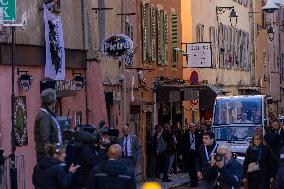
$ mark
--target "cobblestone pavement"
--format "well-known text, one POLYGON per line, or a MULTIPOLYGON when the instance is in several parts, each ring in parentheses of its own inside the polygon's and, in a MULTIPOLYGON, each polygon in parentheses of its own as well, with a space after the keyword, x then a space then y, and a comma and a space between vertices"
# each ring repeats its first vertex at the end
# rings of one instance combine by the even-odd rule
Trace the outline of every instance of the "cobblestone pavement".
POLYGON ((190 188, 189 183, 186 183, 180 186, 171 188, 172 189, 198 189, 195 187, 191 187, 190 188))
POLYGON ((172 176, 168 177, 173 181, 171 182, 162 182, 161 179, 147 179, 146 181, 138 183, 138 187, 136 188, 141 188, 142 184, 145 182, 153 181, 156 182, 160 183, 162 187, 162 189, 166 189, 175 188, 179 186, 182 186, 189 182, 189 178, 188 173, 182 173, 172 176))

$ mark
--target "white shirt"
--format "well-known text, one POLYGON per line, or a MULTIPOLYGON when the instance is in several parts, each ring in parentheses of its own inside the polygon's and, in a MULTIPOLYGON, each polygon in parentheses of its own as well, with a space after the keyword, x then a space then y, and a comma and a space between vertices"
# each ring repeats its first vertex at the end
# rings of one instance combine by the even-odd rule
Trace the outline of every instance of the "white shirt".
POLYGON ((62 143, 62 138, 61 129, 59 124, 55 117, 50 114, 46 109, 42 108, 40 109, 50 115, 55 123, 57 128, 58 142, 61 146, 63 142, 62 143))
POLYGON ((191 148, 189 149, 194 150, 196 149, 195 142, 195 137, 194 133, 190 132, 189 131, 190 138, 191 148))

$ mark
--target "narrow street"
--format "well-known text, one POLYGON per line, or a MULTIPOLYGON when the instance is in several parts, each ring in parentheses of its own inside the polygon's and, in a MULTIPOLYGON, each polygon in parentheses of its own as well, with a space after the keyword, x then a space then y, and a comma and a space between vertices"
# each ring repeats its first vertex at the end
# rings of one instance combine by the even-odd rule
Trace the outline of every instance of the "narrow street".
POLYGON ((0 107, 0 189, 66 188, 71 189, 85 188, 108 189, 140 189, 146 181, 152 182, 163 189, 191 189, 189 182, 194 186, 198 185, 198 179, 203 179, 224 188, 239 188, 241 180, 256 188, 269 188, 269 184, 280 180, 281 161, 284 160, 284 0, 81 0, 77 1, 53 0, 0 0, 0 107))

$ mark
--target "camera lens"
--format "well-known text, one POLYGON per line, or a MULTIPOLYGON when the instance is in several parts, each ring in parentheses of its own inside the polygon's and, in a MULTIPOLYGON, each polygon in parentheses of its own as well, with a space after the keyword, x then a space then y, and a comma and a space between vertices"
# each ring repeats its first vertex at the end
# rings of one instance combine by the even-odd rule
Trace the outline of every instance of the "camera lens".
POLYGON ((223 156, 220 154, 216 154, 214 157, 215 161, 217 161, 218 162, 223 160, 223 156))

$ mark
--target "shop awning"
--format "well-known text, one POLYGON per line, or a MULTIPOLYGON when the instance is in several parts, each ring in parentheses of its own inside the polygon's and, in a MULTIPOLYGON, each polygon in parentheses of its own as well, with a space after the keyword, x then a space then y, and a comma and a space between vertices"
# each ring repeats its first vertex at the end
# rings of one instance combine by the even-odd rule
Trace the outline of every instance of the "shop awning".
POLYGON ((191 85, 186 83, 184 84, 165 85, 160 85, 157 91, 157 102, 175 102, 193 100, 198 99, 199 93, 199 91, 202 87, 202 85, 191 85))
POLYGON ((215 86, 210 84, 205 84, 207 85, 203 85, 204 87, 203 89, 199 91, 199 100, 200 110, 202 111, 211 109, 212 111, 214 107, 214 104, 215 100, 218 95, 222 95, 224 94, 221 90, 221 89, 215 86))

